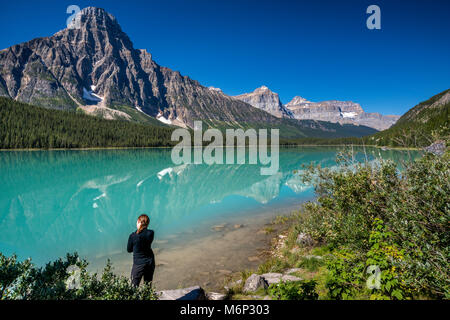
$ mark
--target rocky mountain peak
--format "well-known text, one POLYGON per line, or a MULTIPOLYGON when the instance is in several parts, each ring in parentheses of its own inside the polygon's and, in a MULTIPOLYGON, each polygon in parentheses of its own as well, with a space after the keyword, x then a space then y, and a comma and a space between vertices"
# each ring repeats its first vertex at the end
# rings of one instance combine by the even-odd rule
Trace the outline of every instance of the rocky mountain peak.
MULTIPOLYGON (((118 23, 116 18, 111 14, 110 14, 101 8, 91 7, 86 7, 79 12, 81 25, 81 29, 99 29, 108 30, 113 26, 120 29, 120 25, 118 23)), ((73 23, 68 27, 73 29, 73 23)), ((71 22, 75 23, 76 19, 71 22)))
POLYGON ((81 10, 78 15, 67 28, 54 35, 57 36, 63 36, 68 35, 72 43, 79 41, 86 43, 90 45, 95 44, 95 49, 99 49, 109 44, 115 44, 120 43, 125 44, 128 49, 132 49, 132 42, 122 30, 116 18, 111 14, 100 8, 92 7, 88 7, 81 10), (78 20, 80 24, 79 28, 75 28, 78 20), (101 43, 92 43, 97 41, 101 39, 101 43))
POLYGON ((254 90, 255 94, 257 92, 273 92, 266 86, 264 85, 254 90))
POLYGON ((310 122, 288 121, 279 118, 293 118, 292 113, 282 104, 278 95, 264 85, 253 92, 233 98, 226 95, 217 89, 208 88, 176 71, 158 65, 147 51, 135 49, 129 37, 124 33, 115 17, 101 8, 87 7, 78 14, 79 28, 67 28, 49 37, 37 38, 0 51, 0 95, 22 102, 53 109, 82 110, 87 113, 110 119, 123 119, 144 122, 158 121, 168 124, 192 127, 195 119, 207 120, 213 123, 232 123, 240 127, 240 123, 246 123, 284 126, 304 136, 304 128, 310 132, 312 128, 321 134, 326 126, 310 122))
POLYGON ((350 101, 331 100, 319 102, 312 102, 297 96, 296 96, 285 106, 292 114, 295 119, 304 120, 317 120, 345 124, 364 125, 379 130, 383 130, 388 128, 391 126, 398 120, 399 116, 385 116, 378 113, 365 113, 360 104, 350 101))
POLYGON ((281 102, 278 94, 272 91, 266 86, 263 85, 252 92, 239 95, 234 97, 237 99, 247 103, 255 107, 270 113, 279 118, 291 118, 290 112, 285 108, 281 102))
POLYGON ((305 103, 312 103, 306 99, 303 98, 299 96, 295 96, 290 102, 285 105, 288 106, 293 106, 305 103))

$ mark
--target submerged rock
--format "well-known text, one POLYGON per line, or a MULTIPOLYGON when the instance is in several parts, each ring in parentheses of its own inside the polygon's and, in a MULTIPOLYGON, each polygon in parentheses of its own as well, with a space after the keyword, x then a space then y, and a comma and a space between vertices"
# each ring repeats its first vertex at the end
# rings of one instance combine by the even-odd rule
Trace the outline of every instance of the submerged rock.
POLYGON ((212 230, 217 231, 221 231, 226 227, 226 223, 218 225, 216 225, 211 228, 212 230))
POLYGON ((165 266, 169 264, 167 263, 166 262, 157 260, 156 262, 156 266, 159 267, 165 266))
POLYGON ((234 282, 229 283, 229 284, 224 286, 224 289, 227 291, 231 290, 231 289, 241 285, 242 284, 242 280, 240 279, 234 282))
POLYGON ((251 256, 247 258, 249 260, 247 261, 253 262, 258 261, 261 259, 257 256, 251 256))
POLYGON ((231 274, 233 272, 230 270, 225 269, 222 269, 218 270, 219 273, 227 275, 231 274))
POLYGON ((183 288, 185 289, 166 290, 157 292, 158 297, 159 295, 159 300, 206 300, 206 296, 204 290, 199 286, 193 286, 195 287, 183 288))

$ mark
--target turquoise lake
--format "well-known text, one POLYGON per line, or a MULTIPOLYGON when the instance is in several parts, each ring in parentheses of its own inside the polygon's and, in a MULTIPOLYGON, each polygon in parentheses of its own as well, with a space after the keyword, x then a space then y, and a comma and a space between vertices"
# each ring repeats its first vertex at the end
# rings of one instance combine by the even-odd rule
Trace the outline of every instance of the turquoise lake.
MULTIPOLYGON (((280 149, 279 172, 271 176, 261 176, 259 165, 174 165, 171 160, 171 151, 166 149, 86 150, 48 151, 0 151, 0 252, 7 255, 16 253, 21 259, 31 257, 35 263, 40 264, 76 251, 83 257, 100 265, 110 258, 119 262, 119 270, 126 275, 132 257, 126 254, 126 242, 130 233, 134 231, 137 215, 147 213, 151 219, 151 227, 156 233, 155 247, 176 248, 183 252, 185 246, 210 234, 212 225, 256 221, 260 215, 273 217, 285 209, 295 208, 302 202, 313 199, 314 191, 312 187, 303 183, 301 177, 303 164, 313 163, 328 167, 336 165, 335 156, 343 148, 330 147, 297 147, 280 149)), ((410 152, 378 149, 367 149, 369 161, 379 157, 399 162, 410 158, 410 152)), ((355 158, 362 160, 366 158, 360 149, 355 158)), ((250 240, 243 238, 239 248, 244 248, 250 240)), ((177 260, 174 253, 168 260, 177 260)), ((170 271, 165 275, 170 279, 170 271)))

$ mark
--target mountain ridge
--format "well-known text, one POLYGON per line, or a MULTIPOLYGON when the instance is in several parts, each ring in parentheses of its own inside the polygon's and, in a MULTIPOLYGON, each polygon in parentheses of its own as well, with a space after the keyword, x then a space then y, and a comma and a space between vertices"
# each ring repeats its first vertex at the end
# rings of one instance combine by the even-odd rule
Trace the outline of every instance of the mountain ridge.
POLYGON ((316 120, 334 123, 360 125, 367 126, 379 130, 385 130, 395 123, 400 116, 394 115, 383 115, 379 113, 368 113, 364 111, 360 104, 350 101, 330 100, 318 102, 312 102, 300 96, 295 96, 291 101, 286 104, 282 103, 278 94, 272 91, 266 86, 263 85, 252 92, 239 95, 233 97, 244 102, 248 103, 254 107, 265 111, 279 118, 284 118, 302 120, 316 120))
POLYGON ((251 105, 256 108, 263 110, 279 118, 293 118, 292 113, 282 104, 278 94, 272 91, 266 86, 263 85, 250 93, 246 93, 239 95, 233 97, 239 100, 247 103, 251 105))
POLYGON ((450 141, 450 89, 447 89, 418 104, 406 112, 393 126, 388 129, 365 138, 369 143, 374 144, 387 146, 416 147, 425 147, 440 139, 450 141))
POLYGON ((360 104, 350 101, 330 100, 318 102, 312 102, 298 96, 295 96, 289 103, 285 105, 293 114, 296 119, 311 119, 342 123, 350 123, 364 125, 380 130, 385 130, 394 124, 400 117, 396 115, 383 115, 379 113, 368 113, 364 111, 360 104))
POLYGON ((122 30, 116 18, 101 8, 87 7, 80 11, 80 29, 65 28, 51 36, 38 38, 12 46, 0 52, 0 96, 10 97, 15 100, 54 109, 82 110, 86 113, 110 119, 128 120, 154 118, 165 124, 192 128, 194 120, 203 120, 210 126, 225 126, 239 128, 255 125, 259 127, 278 128, 292 136, 308 136, 305 132, 321 135, 328 132, 338 136, 347 136, 346 130, 350 128, 357 136, 373 133, 363 126, 350 127, 336 126, 324 122, 306 121, 287 121, 288 119, 278 118, 266 112, 216 90, 202 86, 199 82, 170 69, 159 65, 152 59, 152 55, 144 49, 135 49, 131 40, 122 30))

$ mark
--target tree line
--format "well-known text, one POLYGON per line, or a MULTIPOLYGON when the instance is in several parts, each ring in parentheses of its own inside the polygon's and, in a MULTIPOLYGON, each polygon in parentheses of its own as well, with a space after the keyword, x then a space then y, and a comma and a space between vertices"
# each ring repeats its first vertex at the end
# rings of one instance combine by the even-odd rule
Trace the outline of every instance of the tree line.
POLYGON ((0 148, 5 149, 32 148, 84 148, 107 147, 159 147, 172 145, 171 138, 172 128, 159 127, 145 124, 140 124, 122 120, 108 120, 75 112, 49 109, 33 106, 6 98, 0 97, 0 148))

